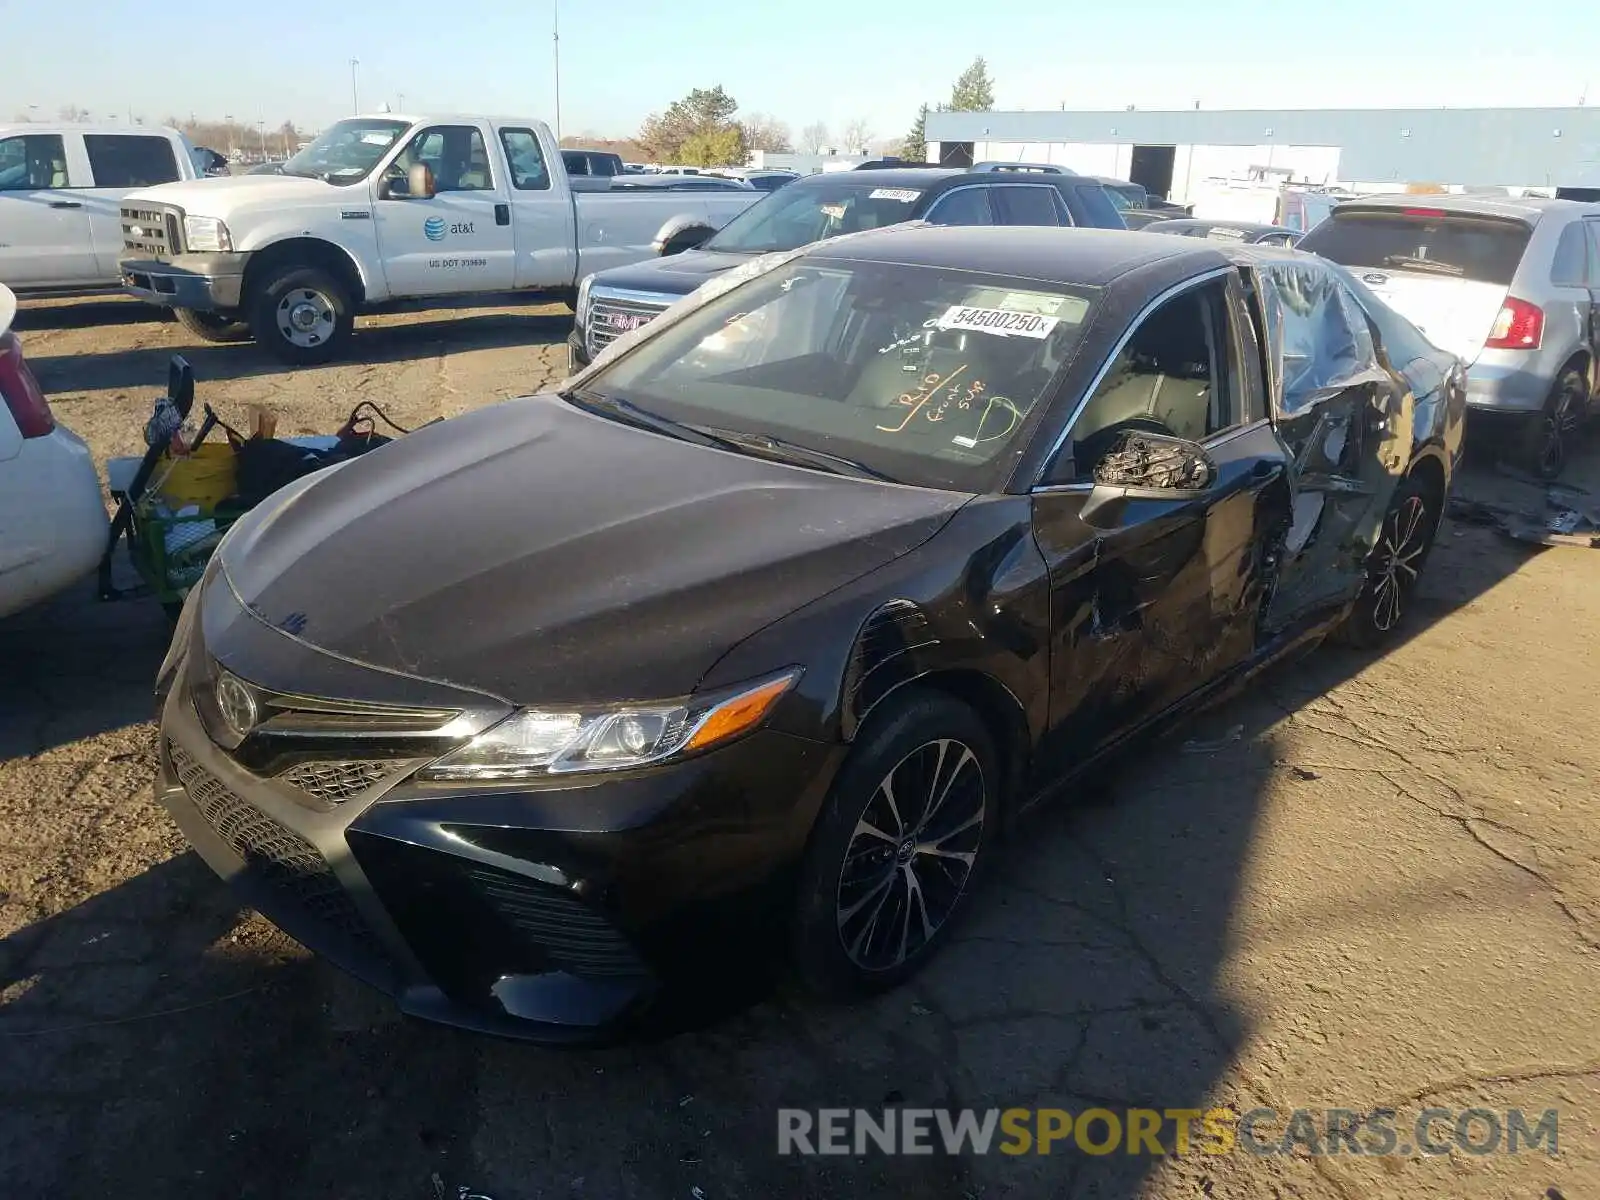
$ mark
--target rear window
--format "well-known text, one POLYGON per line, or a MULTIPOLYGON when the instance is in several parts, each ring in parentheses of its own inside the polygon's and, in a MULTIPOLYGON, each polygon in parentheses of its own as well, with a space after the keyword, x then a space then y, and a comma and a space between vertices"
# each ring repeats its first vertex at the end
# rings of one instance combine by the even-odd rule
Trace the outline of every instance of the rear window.
POLYGON ((165 138, 153 136, 113 134, 104 135, 86 134, 84 139, 95 187, 127 188, 152 186, 178 180, 180 176, 172 145, 165 138))
POLYGON ((1500 219, 1438 214, 1436 210, 1406 211, 1338 211, 1304 236, 1297 247, 1346 266, 1418 271, 1509 287, 1531 234, 1529 228, 1519 222, 1500 219))

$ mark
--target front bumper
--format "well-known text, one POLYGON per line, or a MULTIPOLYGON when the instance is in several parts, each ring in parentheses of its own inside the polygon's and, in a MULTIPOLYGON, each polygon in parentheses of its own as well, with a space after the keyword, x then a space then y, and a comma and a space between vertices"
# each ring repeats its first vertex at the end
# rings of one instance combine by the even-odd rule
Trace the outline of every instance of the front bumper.
POLYGON ((236 312, 241 305, 244 274, 250 254, 246 252, 178 254, 168 259, 123 259, 119 264, 123 289, 127 294, 150 303, 207 312, 236 312))
MULTIPOLYGON (((332 803, 246 769, 210 739, 197 715, 186 666, 179 666, 163 704, 158 797, 202 857, 245 901, 310 949, 393 997, 407 1014, 461 1027, 550 1043, 594 1043, 649 1025, 658 998, 742 974, 769 943, 770 918, 843 754, 842 749, 771 731, 667 768, 498 791, 414 785, 410 777, 427 758, 403 761, 332 803)), ((327 779, 349 775, 329 762, 327 779)))

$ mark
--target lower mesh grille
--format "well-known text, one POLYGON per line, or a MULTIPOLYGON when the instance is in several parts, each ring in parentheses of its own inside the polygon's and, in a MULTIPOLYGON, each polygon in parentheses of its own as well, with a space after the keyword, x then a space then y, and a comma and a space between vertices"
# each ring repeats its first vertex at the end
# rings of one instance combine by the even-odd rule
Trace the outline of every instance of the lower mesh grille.
POLYGON ((640 978, 650 974, 628 941, 601 915, 568 892, 518 875, 482 866, 472 866, 466 872, 476 890, 492 905, 502 918, 542 948, 553 965, 581 978, 640 978))
POLYGON ((180 747, 168 739, 166 749, 176 775, 200 815, 213 830, 263 880, 310 915, 370 950, 377 950, 372 933, 317 848, 239 796, 180 747))
POLYGON ((336 804, 361 793, 395 770, 398 764, 395 760, 356 760, 352 761, 320 761, 301 763, 282 772, 278 777, 283 782, 319 799, 336 804))

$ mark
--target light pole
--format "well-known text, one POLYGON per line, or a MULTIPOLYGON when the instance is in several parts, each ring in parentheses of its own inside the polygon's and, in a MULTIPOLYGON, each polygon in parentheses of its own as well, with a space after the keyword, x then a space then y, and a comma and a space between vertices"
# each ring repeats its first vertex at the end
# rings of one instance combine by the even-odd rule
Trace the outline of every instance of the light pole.
POLYGON ((559 28, 559 0, 552 0, 552 18, 555 103, 554 102, 555 134, 559 148, 561 140, 561 102, 560 79, 559 28))
POLYGON ((405 112, 405 93, 398 93, 398 110, 403 113, 405 112))
POLYGON ((225 114, 225 121, 228 132, 228 148, 230 157, 235 148, 234 135, 234 119, 232 114, 225 114))
POLYGON ((359 62, 357 58, 352 57, 349 61, 351 72, 352 95, 353 113, 359 113, 358 70, 359 62))
POLYGON ((259 141, 263 161, 265 161, 267 156, 267 150, 264 132, 264 120, 257 119, 259 141))

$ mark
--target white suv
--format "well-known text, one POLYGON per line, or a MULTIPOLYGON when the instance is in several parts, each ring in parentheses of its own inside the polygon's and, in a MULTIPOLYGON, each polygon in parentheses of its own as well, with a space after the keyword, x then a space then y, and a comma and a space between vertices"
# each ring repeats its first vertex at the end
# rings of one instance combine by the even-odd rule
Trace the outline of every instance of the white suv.
POLYGON ((198 177, 194 150, 181 133, 171 129, 24 123, 0 126, 0 283, 19 293, 108 289, 120 285, 119 261, 124 251, 120 199, 137 188, 198 177))
POLYGON ((1513 445, 1526 465, 1546 480, 1563 470, 1575 433, 1600 400, 1600 205, 1561 199, 1517 199, 1464 195, 1393 195, 1341 203, 1296 246, 1352 268, 1362 281, 1435 343, 1468 363, 1468 402, 1475 424, 1502 420, 1515 425, 1513 445))

